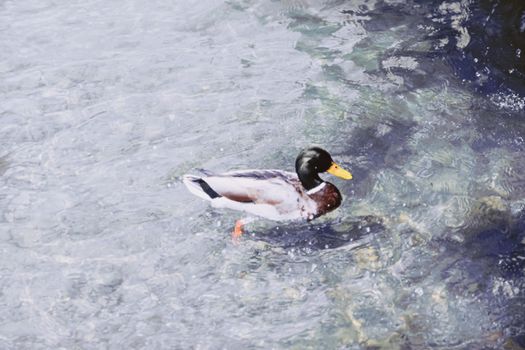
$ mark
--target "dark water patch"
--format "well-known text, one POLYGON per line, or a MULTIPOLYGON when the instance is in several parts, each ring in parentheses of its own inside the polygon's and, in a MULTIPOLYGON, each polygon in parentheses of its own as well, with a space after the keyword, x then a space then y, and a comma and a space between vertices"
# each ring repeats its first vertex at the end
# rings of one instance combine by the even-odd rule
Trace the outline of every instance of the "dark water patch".
POLYGON ((351 133, 346 144, 347 149, 346 154, 351 154, 356 161, 352 168, 356 185, 366 180, 369 173, 374 172, 386 167, 391 168, 401 168, 413 153, 406 145, 415 129, 415 123, 391 118, 383 121, 372 126, 364 126, 355 128, 351 133))
POLYGON ((521 333, 521 334, 515 336, 511 338, 505 343, 504 348, 507 349, 525 349, 525 333, 521 333))
POLYGON ((473 125, 478 132, 478 138, 473 141, 473 149, 479 148, 481 150, 493 147, 505 147, 512 151, 521 152, 525 151, 525 126, 520 114, 513 113, 505 114, 504 119, 497 109, 486 104, 482 107, 475 108, 476 123, 473 125))
MULTIPOLYGON (((523 288, 523 278, 525 274, 525 246, 523 242, 525 238, 525 213, 521 212, 509 220, 496 218, 484 223, 483 227, 468 229, 464 232, 464 241, 460 243, 455 241, 435 240, 442 248, 442 261, 449 260, 451 264, 438 267, 442 279, 447 282, 448 289, 456 294, 463 295, 472 294, 489 301, 504 303, 515 298, 522 301, 525 296, 523 288), (504 294, 503 299, 498 296, 504 294)), ((515 310, 509 310, 513 315, 515 310)))
POLYGON ((512 228, 504 227, 499 228, 492 228, 479 232, 475 234, 465 242, 464 248, 471 257, 472 261, 483 261, 492 272, 502 277, 506 278, 523 277, 525 264, 525 260, 518 258, 525 255, 525 249, 521 241, 523 233, 515 232, 512 228))
POLYGON ((516 92, 525 97, 525 58, 521 54, 525 49, 525 4, 522 0, 512 1, 507 1, 482 0, 470 2, 467 8, 458 8, 445 1, 434 11, 433 20, 443 24, 446 28, 439 27, 438 32, 431 34, 433 38, 448 41, 446 45, 439 51, 454 70, 457 77, 470 83, 473 89, 483 94, 506 93, 516 92))
MULTIPOLYGON (((368 36, 355 45, 354 52, 348 56, 357 63, 367 67, 366 73, 377 75, 390 80, 389 75, 397 76, 402 82, 399 87, 398 92, 411 91, 424 87, 439 86, 446 82, 449 69, 441 59, 442 55, 434 50, 438 40, 429 36, 429 27, 433 24, 427 15, 436 7, 432 3, 418 4, 412 2, 392 4, 381 1, 377 3, 373 9, 363 11, 361 14, 371 18, 370 20, 361 22, 364 28, 370 32, 377 32, 376 36, 368 36), (367 57, 368 63, 362 60, 367 57), (369 60, 376 60, 375 64, 369 60)), ((357 16, 357 11, 348 10, 342 12, 351 16, 357 16)))
MULTIPOLYGON (((415 90, 421 88, 441 85, 446 82, 447 74, 449 70, 441 59, 441 55, 434 50, 437 41, 429 36, 427 29, 431 23, 427 16, 434 6, 430 4, 401 3, 392 4, 381 1, 377 3, 373 9, 361 12, 372 20, 360 22, 368 32, 379 32, 378 36, 368 36, 355 45, 354 50, 358 55, 353 53, 348 56, 359 61, 358 56, 362 56, 362 52, 370 51, 375 53, 374 58, 377 64, 367 63, 367 72, 388 79, 388 75, 393 75, 402 78, 402 83, 399 87, 399 92, 415 90)), ((352 16, 358 15, 357 11, 348 10, 342 12, 352 16)))
POLYGON ((375 66, 370 62, 366 63, 368 73, 380 75, 393 74, 403 78, 402 87, 409 90, 425 87, 440 85, 452 74, 457 78, 456 83, 468 83, 471 88, 484 96, 488 96, 501 108, 516 112, 522 110, 524 102, 518 96, 525 97, 525 4, 522 0, 508 1, 483 0, 464 3, 438 0, 423 2, 411 1, 393 4, 382 1, 375 4, 374 8, 361 11, 344 10, 350 17, 367 15, 370 20, 360 22, 367 31, 383 34, 397 33, 398 41, 385 48, 379 40, 380 35, 365 38, 354 47, 355 52, 375 52, 374 58, 377 62, 375 66), (398 64, 394 61, 408 57, 414 59, 418 67, 408 67, 402 63, 398 64))
POLYGON ((406 5, 402 4, 391 4, 384 1, 379 1, 371 8, 366 6, 362 6, 357 10, 343 10, 342 13, 354 16, 357 15, 364 15, 372 17, 373 21, 363 21, 362 23, 367 31, 371 32, 384 31, 389 30, 392 28, 403 26, 414 26, 422 23, 425 15, 428 14, 426 7, 410 3, 406 5))
POLYGON ((468 233, 463 242, 440 240, 434 240, 433 244, 439 245, 441 253, 433 258, 434 264, 430 275, 437 276, 439 280, 445 283, 449 299, 453 296, 463 299, 466 304, 453 306, 473 311, 481 307, 485 310, 486 322, 479 326, 485 329, 487 334, 494 334, 483 341, 487 349, 499 348, 495 343, 509 342, 525 332, 525 316, 522 311, 525 306, 525 294, 523 282, 525 271, 525 250, 522 241, 525 236, 523 229, 523 218, 519 217, 512 224, 499 227, 491 227, 468 233))
POLYGON ((476 74, 467 78, 478 81, 480 88, 486 91, 495 91, 504 85, 525 96, 525 2, 519 0, 509 1, 511 0, 483 0, 472 2, 469 9, 471 14, 465 24, 471 39, 465 50, 464 61, 472 60, 477 72, 485 70, 489 74, 488 81, 482 82, 476 74))
POLYGON ((288 14, 288 17, 292 20, 288 26, 289 29, 305 34, 309 35, 311 37, 330 35, 339 29, 339 25, 330 22, 321 17, 307 13, 303 11, 293 11, 288 14))
POLYGON ((306 253, 326 249, 332 249, 347 245, 360 240, 364 236, 376 233, 385 230, 379 218, 369 216, 360 218, 354 221, 344 221, 327 223, 297 224, 288 224, 277 226, 265 232, 251 232, 250 236, 254 239, 287 249, 293 248, 306 253))
POLYGON ((494 196, 484 198, 475 203, 470 213, 471 217, 466 220, 470 222, 465 228, 463 233, 465 240, 458 248, 462 255, 473 261, 483 261, 491 271, 503 277, 509 278, 517 276, 522 277, 524 273, 525 261, 525 246, 522 242, 525 238, 525 211, 522 210, 516 214, 512 215, 506 203, 494 196), (523 255, 523 260, 517 257, 523 255))

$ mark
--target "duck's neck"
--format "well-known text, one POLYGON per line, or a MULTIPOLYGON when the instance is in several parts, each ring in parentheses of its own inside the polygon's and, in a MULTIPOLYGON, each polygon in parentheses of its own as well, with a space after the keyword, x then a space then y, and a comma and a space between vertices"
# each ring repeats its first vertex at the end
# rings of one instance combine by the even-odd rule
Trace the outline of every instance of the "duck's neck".
POLYGON ((320 185, 324 182, 319 176, 318 173, 312 171, 308 168, 303 166, 297 169, 296 170, 300 181, 303 186, 307 191, 311 190, 320 185))

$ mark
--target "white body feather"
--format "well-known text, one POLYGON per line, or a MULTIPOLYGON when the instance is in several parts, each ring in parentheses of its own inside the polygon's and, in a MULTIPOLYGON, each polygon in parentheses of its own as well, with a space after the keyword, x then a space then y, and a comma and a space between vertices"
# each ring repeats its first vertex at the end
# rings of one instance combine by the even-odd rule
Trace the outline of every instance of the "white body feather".
POLYGON ((233 172, 217 175, 198 177, 191 175, 184 175, 183 180, 189 191, 201 198, 210 201, 212 206, 218 208, 227 208, 242 211, 276 221, 302 219, 312 219, 317 211, 317 205, 302 188, 296 174, 277 170, 248 170, 244 171, 233 172), (199 179, 204 181, 214 191, 222 196, 213 199, 198 183, 199 179), (233 200, 222 194, 232 194, 239 196, 253 198, 253 201, 247 202, 233 200))

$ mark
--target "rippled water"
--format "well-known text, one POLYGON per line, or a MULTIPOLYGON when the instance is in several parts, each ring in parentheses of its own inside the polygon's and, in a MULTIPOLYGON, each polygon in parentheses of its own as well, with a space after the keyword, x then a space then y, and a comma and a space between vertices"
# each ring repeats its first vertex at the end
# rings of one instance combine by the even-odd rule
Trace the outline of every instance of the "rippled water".
POLYGON ((522 90, 524 43, 519 35, 525 16, 520 2, 428 1, 240 0, 222 1, 26 1, 0 1, 0 248, 0 349, 207 348, 480 349, 525 347, 524 285, 525 261, 525 97, 522 90), (212 209, 184 189, 179 177, 200 167, 221 171, 248 168, 292 168, 298 150, 310 144, 322 145, 355 174, 352 182, 333 180, 346 198, 340 210, 310 224, 283 224, 261 221, 247 226, 249 234, 238 247, 228 237, 238 213, 212 209), (506 27, 500 17, 513 12, 514 27, 506 27), (502 44, 498 50, 480 50, 496 43, 502 44), (484 19, 487 36, 478 35, 484 19))

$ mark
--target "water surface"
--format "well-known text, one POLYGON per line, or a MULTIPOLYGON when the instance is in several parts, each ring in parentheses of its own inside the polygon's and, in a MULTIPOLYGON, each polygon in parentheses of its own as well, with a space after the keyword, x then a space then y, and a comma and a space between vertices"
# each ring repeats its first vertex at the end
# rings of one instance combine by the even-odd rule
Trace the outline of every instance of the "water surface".
POLYGON ((238 0, 226 1, 37 1, 0 1, 0 214, 0 315, 0 349, 151 349, 155 348, 240 349, 363 349, 494 349, 524 344, 525 192, 525 138, 522 46, 523 6, 518 2, 430 1, 238 0), (298 150, 313 143, 322 146, 355 175, 350 183, 332 179, 346 198, 339 210, 310 224, 285 224, 262 221, 247 226, 249 235, 236 247, 228 237, 238 213, 212 209, 184 189, 179 177, 200 167, 220 171, 248 168, 278 168, 291 170, 298 150), (503 21, 507 13, 514 13, 512 21, 503 21))

